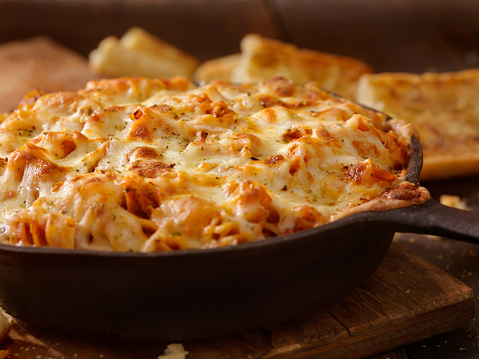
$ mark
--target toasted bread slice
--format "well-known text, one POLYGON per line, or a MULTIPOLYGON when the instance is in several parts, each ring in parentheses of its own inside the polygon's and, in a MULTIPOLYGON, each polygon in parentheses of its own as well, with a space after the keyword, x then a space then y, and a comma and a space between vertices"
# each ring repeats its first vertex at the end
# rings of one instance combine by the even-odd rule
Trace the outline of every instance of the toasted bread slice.
POLYGON ((418 130, 424 155, 424 162, 421 179, 426 180, 479 174, 479 69, 473 69, 455 72, 414 74, 402 73, 385 73, 362 76, 357 91, 356 100, 363 104, 385 112, 393 117, 411 122, 418 130))
POLYGON ((114 77, 119 76, 130 76, 167 77, 182 76, 191 77, 199 62, 194 57, 167 43, 148 32, 140 28, 132 28, 119 39, 113 36, 108 37, 101 41, 97 48, 90 53, 89 60, 91 68, 96 72, 106 76, 114 77))
POLYGON ((299 83, 307 81, 308 77, 307 71, 303 67, 300 59, 298 55, 298 49, 296 46, 271 39, 264 38, 254 34, 249 34, 244 37, 241 42, 241 56, 237 65, 234 69, 231 76, 231 81, 238 83, 254 82, 266 80, 278 75, 289 79, 299 83))
MULTIPOLYGON (((27 93, 37 88, 41 91, 48 92, 64 90, 69 91, 75 91, 84 87, 88 81, 98 78, 88 67, 88 63, 83 57, 50 38, 40 36, 21 40, 11 41, 0 45, 0 78, 2 82, 0 89, 0 113, 13 110, 27 93)), ((2 117, 0 114, 0 122, 2 117)))
POLYGON ((195 80, 199 81, 226 80, 238 83, 265 81, 277 75, 284 77, 296 82, 303 82, 313 80, 319 82, 323 88, 345 97, 350 97, 354 95, 358 80, 363 74, 372 73, 371 67, 365 63, 353 58, 304 49, 300 49, 294 45, 276 40, 265 38, 255 34, 248 34, 241 40, 241 53, 223 57, 204 62, 197 69, 194 76, 195 80))
POLYGON ((193 77, 194 81, 201 82, 208 82, 216 80, 230 81, 233 70, 238 65, 241 55, 239 53, 209 60, 199 65, 195 72, 193 77))
POLYGON ((316 81, 320 83, 324 89, 331 91, 339 95, 350 98, 354 96, 358 82, 362 75, 372 73, 372 68, 367 64, 354 58, 324 53, 316 51, 302 49, 298 52, 303 67, 307 72, 308 79, 316 81))
POLYGON ((197 59, 191 55, 164 41, 145 30, 137 27, 133 27, 126 32, 120 39, 121 42, 126 48, 144 53, 148 53, 152 56, 157 56, 158 58, 167 59, 173 62, 178 63, 186 69, 190 74, 195 70, 199 63, 197 59))

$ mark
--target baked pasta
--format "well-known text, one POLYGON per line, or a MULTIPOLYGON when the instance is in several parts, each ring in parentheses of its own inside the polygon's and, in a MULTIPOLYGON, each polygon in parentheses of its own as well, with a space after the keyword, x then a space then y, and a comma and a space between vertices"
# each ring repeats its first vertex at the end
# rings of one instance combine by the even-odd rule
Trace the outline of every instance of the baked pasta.
POLYGON ((1 179, 1 242, 24 246, 49 246, 111 251, 135 251, 142 252, 210 248, 250 242, 320 226, 359 211, 384 210, 421 203, 429 198, 428 191, 405 180, 412 129, 410 125, 394 120, 386 121, 385 116, 324 92, 316 82, 299 84, 277 77, 265 82, 238 85, 217 81, 198 87, 184 78, 163 79, 123 78, 90 82, 85 89, 75 92, 42 93, 36 92, 27 95, 14 112, 2 115, 0 127, 1 179))

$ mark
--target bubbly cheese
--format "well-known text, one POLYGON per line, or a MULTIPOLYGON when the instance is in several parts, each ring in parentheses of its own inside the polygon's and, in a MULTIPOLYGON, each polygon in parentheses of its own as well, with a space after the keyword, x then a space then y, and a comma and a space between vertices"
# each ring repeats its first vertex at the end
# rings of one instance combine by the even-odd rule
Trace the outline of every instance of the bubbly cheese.
POLYGON ((91 82, 81 91, 28 95, 16 110, 4 117, 0 127, 2 165, 0 194, 1 208, 1 241, 17 245, 52 246, 113 251, 154 251, 216 247, 258 240, 319 226, 358 211, 389 209, 422 202, 429 198, 426 190, 405 181, 409 135, 400 122, 387 122, 385 116, 325 92, 314 82, 299 85, 278 77, 264 83, 234 85, 217 80, 199 88, 182 77, 170 80, 139 78, 124 78, 91 82))

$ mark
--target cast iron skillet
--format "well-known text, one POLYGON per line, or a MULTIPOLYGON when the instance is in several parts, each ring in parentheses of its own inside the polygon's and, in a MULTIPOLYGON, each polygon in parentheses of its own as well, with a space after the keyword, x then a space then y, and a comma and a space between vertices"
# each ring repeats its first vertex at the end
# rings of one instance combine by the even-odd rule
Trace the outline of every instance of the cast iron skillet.
MULTIPOLYGON (((479 217, 472 213, 447 207, 431 200, 422 205, 383 212, 359 213, 317 228, 266 240, 225 248, 144 254, 134 253, 111 253, 0 245, 0 305, 17 319, 33 325, 84 336, 117 340, 172 341, 195 339, 240 332, 276 324, 294 318, 317 304, 329 302, 358 286, 379 266, 387 252, 395 232, 413 232, 439 235, 479 243, 479 217)), ((413 152, 408 165, 408 179, 418 185, 422 162, 422 152, 418 141, 414 139, 412 145, 413 152)))

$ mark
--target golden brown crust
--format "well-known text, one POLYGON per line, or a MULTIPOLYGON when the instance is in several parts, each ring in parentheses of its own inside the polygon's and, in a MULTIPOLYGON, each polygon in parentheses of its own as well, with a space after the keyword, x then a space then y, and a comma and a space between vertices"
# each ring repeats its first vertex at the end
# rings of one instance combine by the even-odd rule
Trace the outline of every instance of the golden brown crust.
POLYGON ((208 82, 216 80, 229 81, 231 80, 231 76, 240 59, 241 54, 234 54, 230 55, 205 61, 198 66, 195 71, 193 75, 193 80, 199 82, 208 82))
POLYGON ((456 72, 446 73, 427 73, 420 75, 404 73, 386 73, 370 75, 366 75, 361 79, 357 94, 357 101, 385 112, 392 116, 409 122, 417 129, 424 155, 424 163, 421 178, 425 180, 479 174, 479 114, 477 105, 479 101, 479 70, 473 69, 456 72))
POLYGON ((306 71, 302 68, 302 64, 297 52, 298 50, 296 46, 276 40, 263 38, 255 34, 249 34, 244 37, 241 42, 241 56, 238 64, 234 69, 230 81, 238 83, 262 81, 273 77, 277 74, 296 82, 301 83, 308 80, 306 71))
POLYGON ((91 52, 89 56, 89 64, 92 70, 104 76, 116 77, 123 76, 173 77, 178 76, 186 76, 191 77, 194 71, 200 62, 191 55, 160 39, 142 28, 132 27, 119 39, 113 36, 109 36, 101 41, 96 49, 91 52))
POLYGON ((299 55, 303 68, 307 70, 309 80, 317 81, 326 89, 344 97, 353 98, 358 82, 362 75, 372 73, 373 71, 371 66, 359 60, 349 57, 324 53, 316 51, 301 49, 299 55))
POLYGON ((354 95, 359 78, 364 74, 373 72, 371 67, 362 61, 353 58, 304 49, 300 49, 293 45, 277 40, 265 38, 255 34, 248 34, 241 40, 241 53, 206 61, 197 68, 194 75, 194 80, 208 82, 216 79, 230 81, 237 83, 244 83, 269 80, 278 74, 295 82, 316 81, 325 89, 350 98, 354 95))

